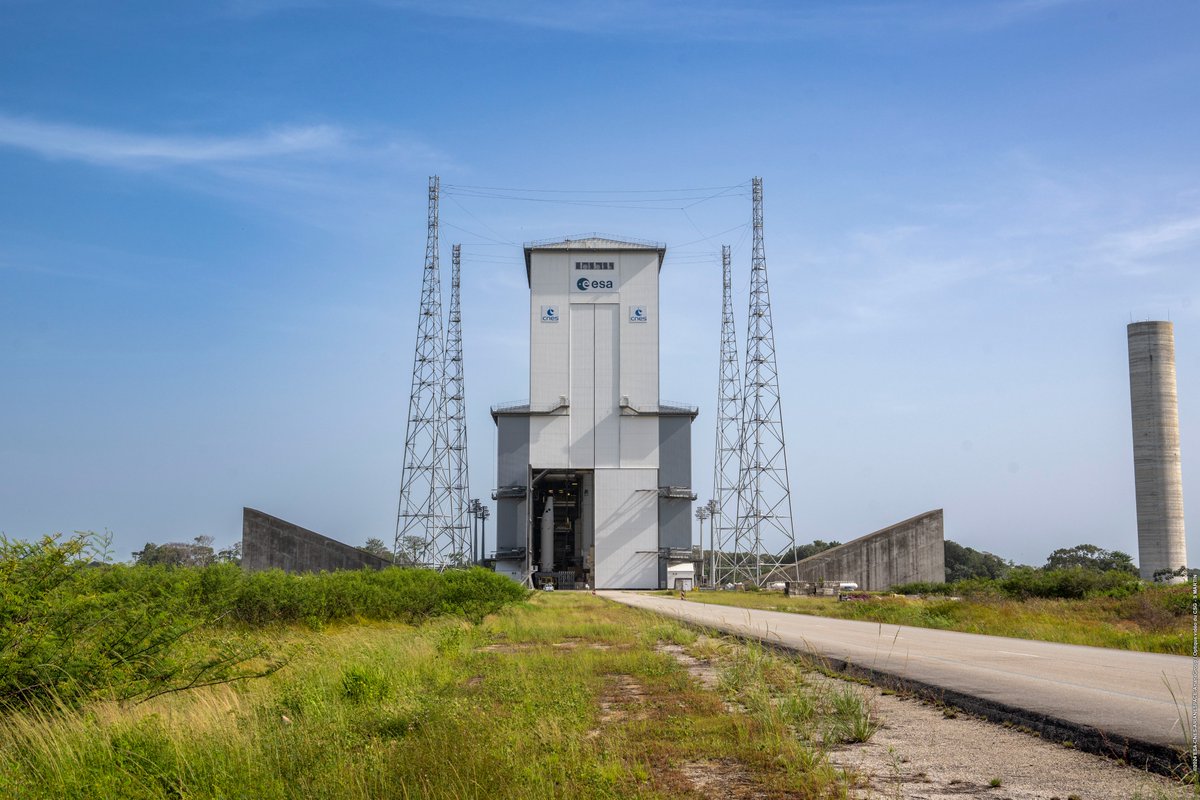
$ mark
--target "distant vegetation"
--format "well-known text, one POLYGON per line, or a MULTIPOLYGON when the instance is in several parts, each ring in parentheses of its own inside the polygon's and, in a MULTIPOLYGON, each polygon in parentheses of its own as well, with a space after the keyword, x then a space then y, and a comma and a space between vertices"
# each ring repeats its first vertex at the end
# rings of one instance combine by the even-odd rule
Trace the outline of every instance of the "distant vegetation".
POLYGON ((526 595, 526 591, 505 577, 480 569, 437 572, 409 569, 367 570, 292 576, 279 571, 245 573, 234 563, 219 563, 208 544, 146 546, 134 565, 97 563, 97 538, 86 533, 67 538, 47 537, 33 543, 0 539, 0 707, 44 702, 73 704, 97 696, 132 699, 272 673, 284 662, 253 630, 276 623, 300 623, 313 627, 353 619, 392 620, 414 624, 443 614, 475 621, 526 595))
POLYGON ((394 556, 392 551, 381 539, 375 538, 370 538, 359 548, 378 557, 390 561, 394 561, 394 556))
POLYGON ((992 553, 979 551, 972 548, 960 545, 950 540, 945 540, 944 546, 946 581, 953 582, 977 578, 995 579, 1004 577, 1012 567, 1012 563, 992 553))
POLYGON ((1088 543, 1053 551, 1042 568, 1014 565, 993 554, 974 550, 948 540, 945 544, 946 564, 946 583, 915 583, 893 587, 893 591, 903 594, 982 595, 1001 596, 1017 600, 1033 598, 1085 599, 1092 597, 1126 597, 1144 588, 1130 555, 1119 551, 1109 551, 1088 543))
POLYGON ((837 541, 831 541, 827 542, 816 538, 812 543, 798 546, 783 555, 780 563, 788 564, 808 558, 835 547, 840 546, 841 543, 837 541))
POLYGON ((241 555, 241 543, 239 542, 227 549, 215 551, 213 545, 214 539, 210 536, 198 536, 190 543, 178 543, 156 544, 149 541, 141 550, 133 552, 134 564, 146 566, 177 566, 202 567, 217 563, 240 563, 241 555))

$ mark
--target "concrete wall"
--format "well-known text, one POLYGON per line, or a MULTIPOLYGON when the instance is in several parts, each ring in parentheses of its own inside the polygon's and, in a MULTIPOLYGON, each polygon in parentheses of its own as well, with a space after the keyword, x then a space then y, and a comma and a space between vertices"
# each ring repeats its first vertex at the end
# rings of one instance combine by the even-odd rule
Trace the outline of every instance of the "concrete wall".
POLYGON ((276 568, 293 573, 391 567, 392 562, 254 509, 243 508, 242 567, 248 571, 258 571, 276 568))
POLYGON ((789 579, 814 582, 821 580, 854 581, 863 590, 882 591, 898 584, 914 582, 945 582, 943 510, 937 509, 904 521, 836 547, 780 570, 789 579))
POLYGON ((1174 570, 1187 564, 1182 485, 1173 324, 1162 320, 1132 323, 1127 327, 1138 535, 1139 569, 1141 578, 1151 580, 1155 572, 1162 569, 1174 570))

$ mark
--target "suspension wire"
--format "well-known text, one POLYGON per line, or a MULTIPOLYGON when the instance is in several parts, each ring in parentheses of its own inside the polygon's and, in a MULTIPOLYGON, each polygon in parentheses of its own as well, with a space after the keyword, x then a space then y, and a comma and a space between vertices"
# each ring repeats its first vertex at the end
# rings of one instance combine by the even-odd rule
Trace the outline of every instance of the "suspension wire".
MULTIPOLYGON (((502 241, 515 247, 518 246, 515 242, 505 239, 503 235, 494 229, 472 212, 464 206, 455 197, 450 196, 451 201, 462 210, 481 224, 488 230, 501 239, 492 241, 502 241)), ((479 237, 482 238, 489 238, 487 237, 479 237)))
POLYGON ((706 187, 696 187, 681 189, 642 189, 608 190, 562 189, 540 189, 445 184, 442 190, 469 190, 538 193, 553 194, 662 194, 723 191, 741 188, 746 189, 751 185, 749 180, 730 186, 706 187))

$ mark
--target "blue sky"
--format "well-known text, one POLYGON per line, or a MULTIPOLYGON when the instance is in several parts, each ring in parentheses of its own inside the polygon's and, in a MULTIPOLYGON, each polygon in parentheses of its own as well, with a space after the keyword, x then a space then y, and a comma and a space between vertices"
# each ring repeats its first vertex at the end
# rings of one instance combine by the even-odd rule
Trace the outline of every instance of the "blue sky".
POLYGON ((1200 6, 1184 1, 1032 0, 771 3, 234 0, 193 4, 0 1, 0 532, 22 538, 75 529, 111 530, 119 559, 148 541, 239 538, 241 506, 250 505, 353 543, 393 535, 424 245, 426 176, 442 176, 443 259, 461 241, 472 494, 486 497, 494 481, 490 405, 527 396, 527 299, 520 243, 592 230, 665 242, 662 396, 701 406, 693 434, 695 489, 710 496, 720 303, 719 244, 733 244, 741 341, 748 267, 749 177, 764 176, 766 238, 798 540, 851 538, 933 507, 945 507, 948 538, 1023 562, 1040 563, 1051 549, 1086 542, 1137 553, 1124 327, 1132 318, 1176 321, 1185 494, 1195 555, 1200 497, 1200 173, 1200 49, 1194 45, 1200 6), (503 187, 487 198, 465 186, 503 187))

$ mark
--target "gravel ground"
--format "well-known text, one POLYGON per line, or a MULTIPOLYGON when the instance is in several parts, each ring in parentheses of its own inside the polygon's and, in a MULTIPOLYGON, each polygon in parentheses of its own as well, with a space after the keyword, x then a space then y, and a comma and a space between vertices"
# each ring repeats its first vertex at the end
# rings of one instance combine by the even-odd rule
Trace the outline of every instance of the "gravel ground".
POLYGON ((1027 800, 1069 800, 1153 800, 1197 797, 1192 790, 1166 778, 1123 765, 987 721, 959 715, 948 719, 941 709, 918 700, 889 695, 864 686, 883 725, 867 743, 845 747, 830 754, 833 761, 862 775, 865 785, 856 790, 856 798, 903 798, 907 800, 960 800, 964 798, 1027 800))
MULTIPOLYGON (((874 687, 859 685, 881 727, 868 742, 836 748, 830 755, 832 762, 858 776, 858 784, 851 796, 855 800, 963 800, 968 797, 998 800, 1177 800, 1200 798, 1200 793, 1162 776, 1146 772, 1021 731, 959 713, 949 718, 941 708, 917 699, 886 694, 874 687)), ((677 658, 702 685, 715 690, 718 672, 712 665, 689 656, 681 646, 669 645, 659 648, 677 658)), ((755 797, 713 778, 712 798, 755 797)), ((843 681, 809 672, 810 680, 844 685, 843 681)))

